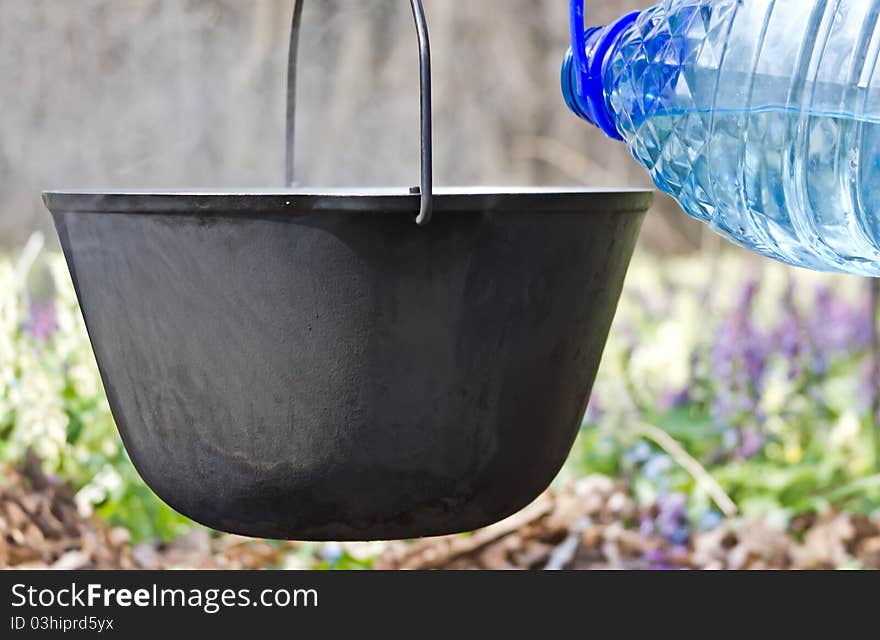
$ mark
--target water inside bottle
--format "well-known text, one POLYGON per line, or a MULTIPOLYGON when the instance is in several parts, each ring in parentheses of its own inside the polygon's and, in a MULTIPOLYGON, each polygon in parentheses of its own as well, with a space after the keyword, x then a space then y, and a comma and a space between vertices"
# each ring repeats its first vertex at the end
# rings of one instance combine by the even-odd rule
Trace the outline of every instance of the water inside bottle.
POLYGON ((690 214, 709 223, 727 237, 748 248, 795 265, 824 270, 843 270, 876 276, 880 274, 880 118, 842 112, 806 113, 794 107, 771 105, 748 109, 711 109, 675 112, 659 110, 644 121, 645 135, 640 135, 632 152, 647 156, 657 186, 675 195, 690 214))

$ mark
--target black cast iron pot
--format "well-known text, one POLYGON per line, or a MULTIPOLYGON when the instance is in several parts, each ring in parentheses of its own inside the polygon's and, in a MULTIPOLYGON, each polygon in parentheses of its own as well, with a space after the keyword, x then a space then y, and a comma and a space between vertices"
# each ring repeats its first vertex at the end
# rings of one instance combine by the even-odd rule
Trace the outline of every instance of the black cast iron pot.
POLYGON ((52 211, 116 422, 133 463, 153 490, 176 510, 210 527, 253 536, 300 539, 384 539, 433 535, 474 529, 509 515, 533 500, 558 473, 579 428, 650 194, 644 191, 517 191, 436 192, 432 224, 420 228, 411 219, 419 198, 402 192, 155 194, 46 193, 45 202, 52 211))

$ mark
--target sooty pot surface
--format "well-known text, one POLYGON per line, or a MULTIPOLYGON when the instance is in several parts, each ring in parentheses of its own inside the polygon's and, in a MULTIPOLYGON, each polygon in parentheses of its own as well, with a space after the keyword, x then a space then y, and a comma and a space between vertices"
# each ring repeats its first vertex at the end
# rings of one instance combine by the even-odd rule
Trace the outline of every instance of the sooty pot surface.
POLYGON ((50 192, 44 196, 58 230, 116 422, 134 464, 150 487, 173 508, 210 527, 251 536, 302 539, 384 539, 442 534, 473 529, 505 517, 526 505, 548 485, 566 458, 581 421, 650 194, 642 191, 440 191, 434 196, 435 219, 423 229, 411 220, 419 199, 404 192, 115 194, 50 192))

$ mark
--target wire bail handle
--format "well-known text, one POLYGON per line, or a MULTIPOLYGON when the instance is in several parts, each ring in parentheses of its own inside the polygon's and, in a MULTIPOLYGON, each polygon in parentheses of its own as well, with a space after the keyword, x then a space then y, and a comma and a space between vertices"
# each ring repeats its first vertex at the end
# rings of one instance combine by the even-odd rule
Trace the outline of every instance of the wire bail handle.
MULTIPOLYGON (((424 9, 421 0, 410 0, 418 39, 420 67, 420 148, 421 182, 420 187, 414 187, 411 191, 420 193, 420 207, 416 222, 421 226, 428 224, 431 218, 433 209, 433 163, 432 140, 432 93, 430 41, 424 9)), ((302 18, 303 0, 294 0, 294 6, 291 30, 288 63, 286 121, 286 169, 285 173, 286 185, 291 188, 295 182, 295 130, 297 63, 299 39, 302 18)))

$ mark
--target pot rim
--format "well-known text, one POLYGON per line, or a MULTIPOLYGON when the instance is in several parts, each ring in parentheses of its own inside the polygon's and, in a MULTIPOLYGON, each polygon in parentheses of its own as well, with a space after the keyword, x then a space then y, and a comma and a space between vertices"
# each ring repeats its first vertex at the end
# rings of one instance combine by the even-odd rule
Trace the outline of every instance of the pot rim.
MULTIPOLYGON (((265 213, 298 215, 323 212, 398 213, 418 213, 420 196, 404 188, 294 188, 289 189, 157 190, 52 190, 43 192, 43 200, 48 209, 54 212, 223 215, 265 213)), ((653 190, 636 188, 524 187, 445 187, 434 190, 434 210, 443 213, 561 212, 592 213, 598 211, 643 212, 649 208, 653 199, 653 190)))

